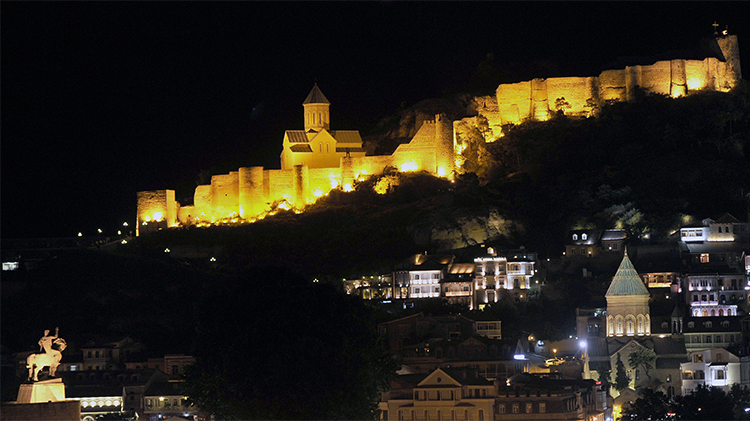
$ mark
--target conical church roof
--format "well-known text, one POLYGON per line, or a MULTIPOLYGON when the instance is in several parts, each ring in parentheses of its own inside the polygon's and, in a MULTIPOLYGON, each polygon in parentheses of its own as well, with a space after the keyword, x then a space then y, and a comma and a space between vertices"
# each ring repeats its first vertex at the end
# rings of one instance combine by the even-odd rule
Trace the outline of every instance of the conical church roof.
POLYGON ((625 252, 624 257, 615 275, 605 296, 608 297, 612 296, 635 295, 640 295, 651 296, 643 281, 639 276, 632 263, 625 252))
POLYGON ((330 103, 322 92, 318 87, 316 83, 303 103, 303 104, 330 104, 330 103))

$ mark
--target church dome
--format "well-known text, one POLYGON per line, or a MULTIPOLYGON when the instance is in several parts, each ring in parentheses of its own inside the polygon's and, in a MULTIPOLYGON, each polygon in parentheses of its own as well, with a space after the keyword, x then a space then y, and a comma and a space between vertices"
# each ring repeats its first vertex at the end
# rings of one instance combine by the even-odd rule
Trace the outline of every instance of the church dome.
POLYGON ((650 296, 650 294, 644 283, 635 269, 626 252, 622 261, 605 295, 605 297, 631 295, 641 295, 650 296))

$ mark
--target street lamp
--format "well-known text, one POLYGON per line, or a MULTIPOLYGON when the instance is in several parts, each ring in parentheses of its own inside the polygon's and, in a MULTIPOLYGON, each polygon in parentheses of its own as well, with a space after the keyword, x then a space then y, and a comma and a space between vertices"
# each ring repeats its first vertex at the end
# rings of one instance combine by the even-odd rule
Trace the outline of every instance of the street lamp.
POLYGON ((554 358, 557 359, 556 355, 557 351, 556 347, 555 349, 554 347, 553 350, 554 358))

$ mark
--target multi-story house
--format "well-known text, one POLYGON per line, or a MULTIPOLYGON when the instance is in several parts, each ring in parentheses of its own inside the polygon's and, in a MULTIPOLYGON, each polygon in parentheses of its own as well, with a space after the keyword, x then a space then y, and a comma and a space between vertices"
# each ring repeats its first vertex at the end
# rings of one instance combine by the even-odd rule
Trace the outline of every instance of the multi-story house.
POLYGON ((393 275, 393 292, 392 297, 395 299, 412 299, 435 298, 441 297, 441 280, 443 280, 454 259, 454 255, 438 255, 416 254, 406 259, 397 265, 393 275))
POLYGON ((707 387, 717 387, 723 389, 726 393, 730 390, 732 385, 742 383, 741 372, 741 361, 739 357, 721 347, 705 349, 689 352, 689 361, 681 364, 680 368, 682 376, 682 391, 683 395, 687 394, 693 391, 700 385, 707 387))
POLYGON ((391 300, 393 292, 392 274, 386 275, 365 277, 357 279, 345 279, 343 282, 346 293, 352 295, 357 295, 367 300, 391 300))
POLYGON ((403 376, 392 383, 389 391, 382 394, 379 404, 381 411, 381 421, 416 421, 439 420, 470 421, 490 421, 494 419, 494 407, 497 389, 493 383, 478 375, 474 369, 444 369, 438 368, 426 375, 411 375, 403 376))
POLYGON ((730 214, 725 214, 715 219, 706 218, 698 223, 680 228, 679 238, 682 249, 682 260, 693 270, 708 268, 716 268, 722 270, 728 269, 748 275, 748 268, 750 249, 750 223, 739 221, 730 214))
POLYGON ((747 278, 744 274, 692 273, 683 277, 685 296, 686 302, 690 307, 689 311, 691 316, 695 317, 738 316, 738 307, 745 309, 749 287, 747 278))
POLYGON ((550 376, 543 377, 526 374, 517 374, 501 381, 489 382, 470 369, 444 369, 438 368, 426 375, 405 375, 392 382, 391 390, 383 394, 380 402, 381 420, 404 421, 446 420, 461 421, 519 420, 540 419, 602 421, 612 417, 612 410, 605 391, 592 380, 566 380, 550 376))
POLYGON ((474 273, 475 267, 474 263, 453 263, 449 269, 446 277, 442 280, 443 292, 443 296, 449 303, 454 304, 463 305, 470 309, 474 308, 474 273))
POLYGON ((144 393, 144 418, 153 421, 157 421, 174 417, 196 419, 200 417, 200 410, 194 405, 189 403, 187 397, 181 391, 181 382, 171 381, 165 382, 155 382, 151 383, 144 393))
POLYGON ((612 404, 607 392, 601 385, 592 380, 570 380, 546 375, 516 374, 508 379, 504 384, 496 382, 498 389, 495 410, 495 420, 518 420, 541 419, 569 420, 604 421, 612 418, 612 404))
POLYGON ((145 349, 145 345, 126 336, 127 337, 103 338, 98 338, 88 342, 81 348, 83 359, 82 370, 110 370, 124 367, 125 363, 145 349))
POLYGON ((687 318, 682 322, 683 329, 682 333, 684 337, 685 345, 688 351, 703 349, 711 347, 722 347, 727 348, 742 341, 741 316, 728 317, 724 317, 697 317, 687 318))
POLYGON ((512 298, 518 301, 528 299, 529 291, 534 283, 533 277, 537 274, 536 268, 537 254, 524 249, 507 251, 499 253, 490 247, 486 250, 488 255, 475 258, 474 281, 474 295, 472 309, 482 309, 485 305, 493 303, 505 298, 512 298))
POLYGON ((726 213, 715 219, 707 218, 702 220, 698 223, 687 225, 680 229, 680 239, 684 242, 746 242, 750 241, 750 223, 740 221, 729 213, 726 213))
POLYGON ((595 257, 601 254, 609 254, 619 256, 622 252, 627 235, 625 231, 621 229, 589 229, 587 230, 575 230, 569 232, 565 248, 565 258, 595 257))

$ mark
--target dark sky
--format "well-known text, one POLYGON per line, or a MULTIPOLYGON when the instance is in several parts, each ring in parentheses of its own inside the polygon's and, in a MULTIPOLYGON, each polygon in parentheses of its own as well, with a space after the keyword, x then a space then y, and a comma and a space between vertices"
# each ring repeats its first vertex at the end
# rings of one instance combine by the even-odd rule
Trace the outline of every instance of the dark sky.
POLYGON ((79 231, 93 235, 98 227, 111 234, 125 221, 134 221, 136 191, 171 188, 181 195, 191 195, 200 171, 224 172, 255 164, 278 169, 284 129, 302 129, 302 102, 316 81, 331 102, 332 128, 361 130, 365 135, 380 118, 418 101, 464 87, 481 60, 491 52, 499 63, 552 61, 568 76, 596 75, 602 66, 621 56, 638 56, 696 47, 700 38, 711 34, 714 19, 739 36, 741 49, 745 51, 749 3, 679 2, 662 3, 430 2, 243 2, 221 3, 191 2, 91 2, 57 3, 3 1, 1 5, 1 76, 2 238, 75 236, 79 231))

